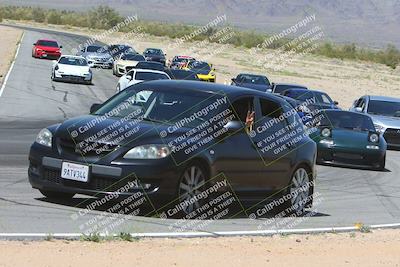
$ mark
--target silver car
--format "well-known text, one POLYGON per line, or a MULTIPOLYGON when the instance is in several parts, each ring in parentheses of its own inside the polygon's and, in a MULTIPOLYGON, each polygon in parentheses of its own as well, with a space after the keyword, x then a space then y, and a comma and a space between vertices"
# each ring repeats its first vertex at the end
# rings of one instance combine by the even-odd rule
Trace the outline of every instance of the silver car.
POLYGON ((87 61, 89 66, 92 67, 98 67, 107 68, 111 69, 113 65, 113 59, 111 55, 106 48, 101 46, 95 45, 90 45, 83 48, 76 54, 79 56, 83 56, 87 61))
POLYGON ((372 118, 376 131, 383 135, 387 142, 389 148, 400 148, 400 98, 387 97, 381 96, 376 96, 366 95, 354 101, 351 111, 359 112, 368 114, 372 118))

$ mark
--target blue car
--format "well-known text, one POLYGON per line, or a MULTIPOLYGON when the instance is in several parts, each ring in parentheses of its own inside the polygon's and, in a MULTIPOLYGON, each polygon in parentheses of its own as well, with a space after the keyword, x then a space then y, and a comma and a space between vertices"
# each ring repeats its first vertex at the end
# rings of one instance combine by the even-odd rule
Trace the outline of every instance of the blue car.
POLYGON ((311 112, 318 110, 335 109, 341 109, 336 105, 338 105, 338 101, 333 101, 329 95, 324 92, 320 91, 303 89, 290 89, 283 92, 282 95, 296 100, 299 104, 303 103, 309 110, 311 112))

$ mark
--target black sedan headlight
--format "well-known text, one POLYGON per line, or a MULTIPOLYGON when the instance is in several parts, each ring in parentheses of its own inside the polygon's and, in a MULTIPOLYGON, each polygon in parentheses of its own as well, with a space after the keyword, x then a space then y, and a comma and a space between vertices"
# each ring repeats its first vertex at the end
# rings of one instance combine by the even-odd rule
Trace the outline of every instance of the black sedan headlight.
POLYGON ((124 156, 123 158, 128 159, 159 159, 164 158, 170 155, 171 151, 168 146, 164 145, 156 144, 152 144, 150 145, 146 145, 138 146, 129 150, 124 156))
POLYGON ((39 144, 40 144, 47 147, 51 147, 52 145, 52 138, 53 136, 51 132, 46 128, 45 128, 41 130, 37 136, 35 141, 39 144))

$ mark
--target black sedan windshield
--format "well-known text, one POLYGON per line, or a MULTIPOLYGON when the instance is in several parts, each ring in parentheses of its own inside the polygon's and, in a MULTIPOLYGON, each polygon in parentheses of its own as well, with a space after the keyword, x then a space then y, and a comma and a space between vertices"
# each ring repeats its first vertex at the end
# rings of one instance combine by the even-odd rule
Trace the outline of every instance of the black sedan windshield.
POLYGON ((331 104, 334 102, 333 101, 327 94, 319 92, 302 90, 298 90, 300 91, 290 91, 286 94, 284 95, 293 98, 297 100, 306 101, 310 99, 314 99, 316 103, 325 104, 331 104))
POLYGON ((145 59, 142 55, 136 54, 125 54, 120 58, 123 60, 138 61, 145 61, 145 59))
POLYGON ((248 83, 262 85, 270 85, 270 83, 268 79, 264 76, 256 75, 239 75, 236 80, 237 80, 238 83, 248 83))
POLYGON ((192 69, 211 70, 211 68, 209 64, 205 62, 201 62, 195 61, 190 63, 189 64, 189 68, 192 69))
POLYGON ((145 54, 150 54, 159 55, 163 55, 163 54, 162 50, 158 49, 147 49, 145 52, 145 54))
POLYGON ((96 115, 114 117, 128 117, 133 120, 136 119, 142 119, 146 121, 161 122, 172 124, 185 120, 186 125, 197 125, 217 112, 217 109, 210 109, 208 113, 203 112, 206 105, 212 105, 214 97, 202 92, 195 93, 191 92, 190 94, 179 92, 165 91, 149 89, 138 89, 137 91, 132 88, 123 91, 111 99, 93 114, 96 115), (199 116, 193 116, 193 114, 199 111, 203 111, 199 116), (132 114, 139 114, 133 117, 132 114))
POLYGON ((375 128, 371 119, 371 118, 365 115, 357 113, 344 111, 327 111, 323 113, 324 117, 321 121, 320 125, 329 127, 346 129, 362 131, 375 131, 375 128))
POLYGON ((88 46, 87 48, 87 52, 94 53, 104 53, 105 51, 102 47, 98 46, 88 46))
POLYGON ((368 107, 368 111, 366 111, 370 114, 376 115, 380 115, 394 117, 400 117, 400 102, 381 101, 375 100, 370 100, 368 107))

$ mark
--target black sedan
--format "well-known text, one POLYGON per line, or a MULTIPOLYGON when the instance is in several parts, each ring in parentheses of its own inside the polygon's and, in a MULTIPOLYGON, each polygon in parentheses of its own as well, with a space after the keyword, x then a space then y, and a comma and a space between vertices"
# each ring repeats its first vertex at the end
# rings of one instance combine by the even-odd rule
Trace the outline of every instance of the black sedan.
POLYGON ((170 79, 179 80, 186 80, 201 81, 198 77, 196 72, 189 70, 177 69, 169 68, 168 68, 164 71, 172 78, 170 79))
POLYGON ((236 78, 232 78, 232 82, 231 85, 244 87, 247 88, 254 89, 262 92, 266 92, 271 89, 271 84, 267 77, 263 75, 247 74, 241 73, 243 74, 238 74, 236 78))
POLYGON ((90 115, 69 119, 60 124, 52 125, 40 131, 30 150, 29 159, 29 180, 33 188, 39 189, 42 194, 50 198, 72 198, 76 193, 98 196, 114 194, 128 197, 142 191, 157 207, 174 199, 181 201, 175 210, 180 210, 187 214, 202 208, 201 204, 213 193, 233 190, 236 197, 244 204, 255 204, 268 198, 282 196, 280 204, 287 205, 298 215, 312 205, 313 185, 315 174, 316 145, 303 130, 297 114, 292 112, 286 101, 278 97, 243 88, 207 83, 168 80, 141 83, 129 87, 102 104, 93 105, 90 115), (225 181, 217 182, 216 177, 223 176, 225 181), (280 141, 273 145, 273 138, 280 141), (289 129, 291 139, 286 138, 289 129))
POLYGON ((146 61, 153 61, 162 63, 165 67, 166 60, 165 56, 167 55, 160 49, 154 48, 147 48, 143 53, 144 58, 145 56, 146 61))

